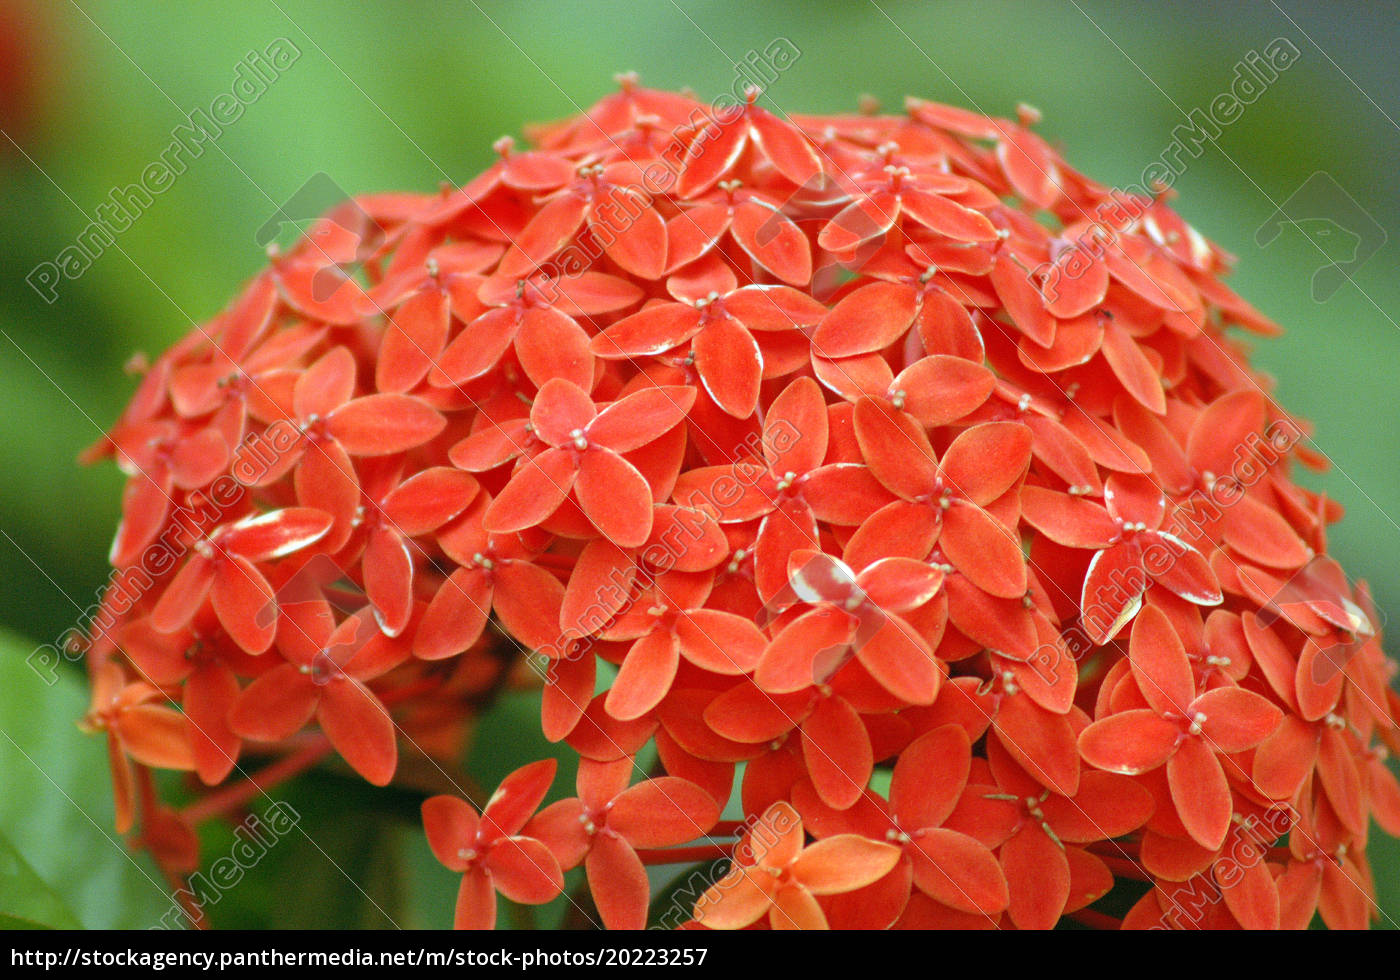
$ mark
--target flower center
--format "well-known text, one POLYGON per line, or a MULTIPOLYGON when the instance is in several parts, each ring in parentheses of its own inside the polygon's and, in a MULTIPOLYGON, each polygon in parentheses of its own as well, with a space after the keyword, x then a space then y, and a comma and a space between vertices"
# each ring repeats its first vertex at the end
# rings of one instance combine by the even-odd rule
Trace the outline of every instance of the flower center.
POLYGON ((892 815, 891 820, 896 826, 890 828, 885 834, 887 842, 894 844, 907 844, 911 842, 912 838, 910 834, 901 828, 898 824, 898 819, 892 815))

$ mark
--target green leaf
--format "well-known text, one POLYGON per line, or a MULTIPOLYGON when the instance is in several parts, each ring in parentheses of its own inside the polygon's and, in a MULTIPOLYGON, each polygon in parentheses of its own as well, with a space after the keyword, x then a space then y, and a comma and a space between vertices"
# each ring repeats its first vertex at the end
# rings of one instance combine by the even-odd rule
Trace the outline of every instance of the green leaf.
MULTIPOLYGON (((516 691, 504 694, 481 718, 477 724, 466 766, 467 772, 488 796, 506 776, 520 767, 537 760, 552 757, 558 760, 558 770, 545 803, 574 795, 578 756, 566 743, 550 743, 543 735, 540 724, 541 696, 540 691, 516 691)), ((487 800, 472 800, 473 805, 480 809, 487 800)))
POLYGON ((77 928, 80 924, 60 895, 49 886, 25 860, 18 849, 0 833, 0 928, 77 928))
MULTIPOLYGON (((80 733, 75 723, 89 707, 86 684, 80 672, 63 663, 50 670, 35 670, 26 660, 37 645, 0 631, 0 766, 4 790, 0 795, 0 832, 34 874, 61 898, 75 924, 92 928, 144 928, 158 924, 173 904, 163 877, 146 855, 133 851, 114 830, 111 783, 103 741, 80 733)), ((14 911, 0 898, 0 911, 17 918, 36 919, 35 913, 14 911)), ((9 891, 0 885, 0 897, 9 891)))

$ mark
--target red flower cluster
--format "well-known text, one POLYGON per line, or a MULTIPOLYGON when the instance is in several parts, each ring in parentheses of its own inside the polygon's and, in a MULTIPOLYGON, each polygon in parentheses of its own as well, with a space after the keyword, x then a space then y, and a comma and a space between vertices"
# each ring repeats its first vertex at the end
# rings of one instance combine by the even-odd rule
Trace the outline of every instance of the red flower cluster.
MULTIPOLYGON (((456 924, 491 927, 497 900, 548 902, 578 865, 604 925, 643 926, 651 894, 646 865, 728 859, 727 872, 664 921, 704 927, 1051 927, 1067 916, 1092 925, 1211 927, 1365 927, 1376 905, 1365 853, 1370 817, 1400 833, 1400 789, 1384 762, 1400 713, 1369 598, 1323 553, 1338 506, 1290 481, 1294 463, 1320 464, 1230 331, 1277 329, 1220 281, 1231 260, 1156 198, 1116 193, 1071 169, 1032 129, 1028 109, 1015 122, 913 100, 903 116, 778 117, 756 102, 718 109, 626 81, 584 116, 535 129, 533 150, 498 143, 499 161, 464 188, 347 202, 256 278, 229 309, 159 359, 95 457, 113 456, 131 477, 111 560, 119 568, 91 646, 94 727, 108 732, 123 831, 140 803, 147 843, 173 854, 183 825, 153 801, 150 768, 191 769, 211 787, 256 755, 283 777, 333 751, 375 785, 394 780, 400 748, 443 761, 509 666, 542 687, 542 731, 581 756, 576 795, 540 809, 555 776, 553 759, 522 767, 486 802, 439 795, 422 806, 427 837, 442 863, 463 875, 456 924)), ((187 823, 251 798, 234 784, 181 812, 187 823)))

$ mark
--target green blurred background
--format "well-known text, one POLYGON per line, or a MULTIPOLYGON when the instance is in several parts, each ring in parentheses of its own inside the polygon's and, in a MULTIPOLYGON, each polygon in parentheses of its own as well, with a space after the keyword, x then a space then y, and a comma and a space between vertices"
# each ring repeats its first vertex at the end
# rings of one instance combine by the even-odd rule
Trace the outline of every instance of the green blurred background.
MULTIPOLYGON (((158 353, 217 310, 265 260, 254 234, 278 206, 320 171, 351 193, 463 183, 492 160, 491 141, 529 122, 573 114, 613 89, 613 73, 635 69, 653 87, 691 87, 705 98, 736 88, 736 63, 782 36, 802 53, 767 94, 775 107, 792 112, 844 111, 867 93, 897 112, 906 93, 1005 115, 1023 100, 1045 113, 1039 131, 1062 144, 1072 165, 1107 183, 1134 183, 1171 142, 1173 128, 1231 86, 1239 63, 1284 37, 1302 56, 1175 181, 1181 214, 1240 259, 1233 286, 1289 331, 1258 346, 1258 363, 1277 377, 1281 402, 1317 423, 1315 444, 1335 462, 1331 473, 1303 478, 1348 508, 1330 546, 1353 576, 1370 581, 1382 607, 1399 608, 1400 459, 1400 180, 1400 81, 1395 71, 1400 15, 1395 3, 1271 2, 1227 4, 1095 2, 769 3, 687 0, 640 3, 245 0, 216 4, 81 0, 2 0, 0 7, 0 129, 0 391, 0 626, 7 630, 0 715, 0 892, 6 877, 5 834, 83 924, 146 924, 164 908, 159 885, 113 841, 99 746, 70 727, 83 702, 72 675, 45 689, 14 662, 73 625, 103 582, 122 481, 113 466, 81 470, 73 459, 118 413, 135 385, 122 366, 135 351, 158 353), (171 130, 233 88, 239 63, 284 37, 302 54, 76 281, 63 281, 50 305, 24 279, 72 242, 113 188, 132 184, 171 142, 171 130), (1260 249, 1255 230, 1318 170, 1347 193, 1390 238, 1332 297, 1316 303, 1309 280, 1329 258, 1296 228, 1260 249)), ((398 900, 400 924, 445 925, 452 881, 413 843, 388 856, 349 843, 397 836, 326 815, 336 839, 322 843, 375 900, 334 879, 312 909, 283 912, 274 869, 260 874, 213 916, 225 924, 387 924, 373 906, 398 900)), ((1380 842, 1372 849, 1386 914, 1400 921, 1400 852, 1380 842)), ((284 881, 307 886, 288 846, 284 881)), ((501 763, 478 753, 472 762, 488 775, 501 763)))

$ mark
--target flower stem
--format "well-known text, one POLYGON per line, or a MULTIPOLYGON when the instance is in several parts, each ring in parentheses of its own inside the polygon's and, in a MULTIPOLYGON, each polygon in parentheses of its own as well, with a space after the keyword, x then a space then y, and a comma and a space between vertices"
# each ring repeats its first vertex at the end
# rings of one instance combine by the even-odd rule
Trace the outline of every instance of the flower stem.
POLYGON ((203 930, 209 927, 198 900, 187 886, 188 882, 186 876, 169 865, 159 849, 150 845, 148 820, 158 807, 152 775, 148 767, 139 765, 136 770, 142 817, 143 844, 169 886, 173 897, 193 928, 203 930))
POLYGON ((1129 880, 1149 882, 1153 879, 1135 862, 1124 858, 1107 855, 1098 855, 1102 861, 1106 864, 1115 877, 1129 880))
POLYGON ((244 780, 230 785, 187 806, 180 814, 192 826, 212 817, 224 814, 313 766, 331 752, 331 745, 324 736, 316 736, 309 744, 277 761, 244 780))

